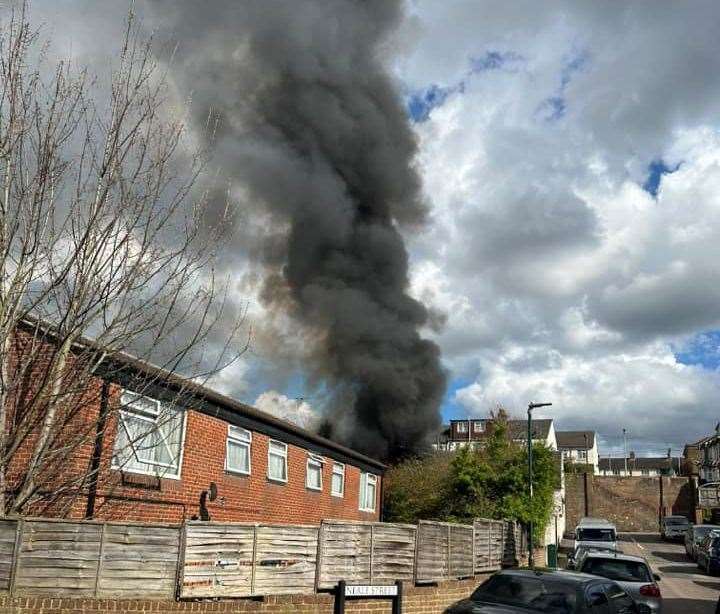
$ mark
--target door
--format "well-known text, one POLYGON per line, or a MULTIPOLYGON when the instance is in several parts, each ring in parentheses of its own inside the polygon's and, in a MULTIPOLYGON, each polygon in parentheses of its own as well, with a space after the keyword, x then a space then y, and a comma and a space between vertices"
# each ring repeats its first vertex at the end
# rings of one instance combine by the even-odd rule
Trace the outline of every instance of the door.
POLYGON ((617 584, 612 582, 603 584, 603 587, 608 597, 610 607, 612 614, 636 614, 637 611, 634 600, 617 584))

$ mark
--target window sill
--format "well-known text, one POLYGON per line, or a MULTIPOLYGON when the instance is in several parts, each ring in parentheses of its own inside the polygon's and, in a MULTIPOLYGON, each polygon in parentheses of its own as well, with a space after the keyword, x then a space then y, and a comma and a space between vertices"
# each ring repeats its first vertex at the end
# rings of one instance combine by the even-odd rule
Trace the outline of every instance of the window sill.
POLYGON ((119 473, 122 475, 134 476, 160 480, 168 480, 181 481, 181 475, 164 474, 162 473, 144 472, 140 470, 129 470, 116 466, 111 466, 111 470, 119 473))
POLYGON ((343 499, 344 497, 344 493, 331 493, 331 496, 336 498, 343 499))
POLYGON ((227 467, 224 471, 225 474, 230 476, 237 477, 247 478, 251 476, 251 472, 245 472, 237 470, 227 469, 227 467))
POLYGON ((375 513, 375 510, 373 509, 367 509, 359 508, 359 511, 365 513, 375 513))
POLYGON ((281 485, 285 485, 289 482, 288 481, 287 479, 272 478, 274 477, 267 476, 267 481, 274 484, 281 485))
POLYGON ((319 488, 306 485, 306 490, 313 492, 320 493, 322 492, 322 487, 319 488))

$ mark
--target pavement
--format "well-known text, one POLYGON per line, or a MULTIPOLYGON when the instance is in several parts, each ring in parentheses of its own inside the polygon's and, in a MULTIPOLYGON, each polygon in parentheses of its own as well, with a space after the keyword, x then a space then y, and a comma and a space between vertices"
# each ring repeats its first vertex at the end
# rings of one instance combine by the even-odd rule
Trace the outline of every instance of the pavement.
POLYGON ((677 542, 663 542, 658 534, 638 533, 620 535, 620 549, 629 554, 637 554, 646 558, 655 572, 661 576, 660 587, 663 598, 663 614, 714 614, 716 604, 720 595, 720 577, 706 576, 687 555, 683 543, 677 542))

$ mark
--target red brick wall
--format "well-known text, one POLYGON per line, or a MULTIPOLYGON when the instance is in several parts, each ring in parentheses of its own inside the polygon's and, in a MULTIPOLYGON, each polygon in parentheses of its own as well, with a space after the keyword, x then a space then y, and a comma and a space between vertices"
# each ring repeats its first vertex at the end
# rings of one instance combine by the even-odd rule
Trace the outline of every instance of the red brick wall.
MULTIPOLYGON (((333 614, 333 597, 327 594, 268 597, 262 601, 248 600, 209 601, 191 602, 97 599, 21 598, 0 597, 0 614, 52 613, 57 614, 99 614, 107 612, 152 612, 156 614, 173 614, 183 612, 205 613, 214 612, 250 612, 266 614, 278 614, 291 612, 295 614, 333 614)), ((442 583, 438 586, 426 587, 404 587, 403 610, 404 614, 437 614, 456 601, 467 597, 486 577, 478 577, 474 579, 442 583)), ((369 614, 390 614, 390 600, 347 600, 346 611, 369 614)))
MULTIPOLYGON (((249 521, 283 523, 318 523, 324 518, 378 520, 380 508, 380 478, 378 479, 376 513, 359 512, 360 469, 350 465, 345 465, 345 489, 343 497, 332 496, 330 492, 333 459, 326 457, 323 469, 323 490, 317 491, 306 488, 306 472, 307 450, 288 444, 288 482, 283 484, 267 480, 268 436, 253 431, 251 450, 251 476, 243 476, 225 472, 227 422, 190 410, 187 414, 185 442, 180 480, 162 478, 159 491, 120 485, 120 472, 110 469, 116 421, 109 427, 102 458, 103 472, 98 491, 95 518, 100 519, 119 519, 149 521, 176 522, 199 514, 199 495, 213 480, 218 486, 218 499, 206 505, 213 521, 249 521), (151 504, 119 499, 124 497, 155 499, 162 502, 151 504)), ((83 515, 85 510, 83 501, 76 506, 75 515, 83 515)))
MULTIPOLYGON (((111 468, 117 422, 116 415, 111 411, 103 440, 94 517, 103 520, 123 520, 177 522, 200 515, 200 494, 214 481, 218 487, 218 499, 206 504, 212 520, 315 524, 324 518, 379 520, 381 500, 381 480, 379 476, 376 491, 376 512, 359 512, 360 469, 346 463, 344 497, 331 496, 332 457, 326 457, 323 469, 323 487, 321 492, 305 488, 307 450, 288 444, 288 482, 282 485, 267 480, 268 436, 253 431, 250 477, 225 473, 227 423, 194 410, 188 410, 180 480, 139 477, 132 486, 121 483, 121 473, 111 468)), ((71 452, 55 455, 54 467, 43 467, 43 489, 52 491, 54 484, 66 484, 70 476, 84 476, 89 469, 93 453, 96 425, 99 419, 102 381, 93 377, 83 381, 82 411, 74 411, 56 442, 59 449, 75 437, 78 441, 71 452)), ((36 515, 82 518, 86 515, 88 483, 72 495, 34 503, 27 512, 36 515)), ((32 433, 15 454, 9 472, 11 485, 15 483, 31 457, 35 440, 32 433)), ((122 388, 114 384, 109 387, 109 408, 118 407, 122 388)), ((42 377, 42 355, 31 369, 32 377, 42 377)))

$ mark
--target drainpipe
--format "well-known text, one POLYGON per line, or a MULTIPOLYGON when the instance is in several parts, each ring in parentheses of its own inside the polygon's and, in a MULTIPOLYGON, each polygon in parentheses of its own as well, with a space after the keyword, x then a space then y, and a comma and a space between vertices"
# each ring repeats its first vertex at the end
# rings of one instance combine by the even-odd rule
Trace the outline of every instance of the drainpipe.
POLYGON ((90 478, 85 516, 86 519, 92 519, 94 515, 97 493, 104 436, 107 424, 107 419, 109 412, 109 383, 104 380, 101 389, 100 408, 98 418, 96 425, 96 432, 93 450, 90 465, 90 478))

